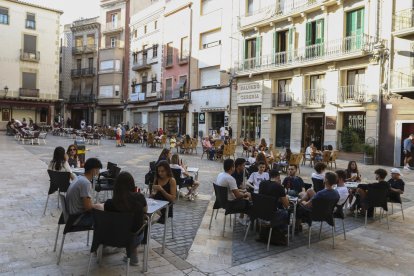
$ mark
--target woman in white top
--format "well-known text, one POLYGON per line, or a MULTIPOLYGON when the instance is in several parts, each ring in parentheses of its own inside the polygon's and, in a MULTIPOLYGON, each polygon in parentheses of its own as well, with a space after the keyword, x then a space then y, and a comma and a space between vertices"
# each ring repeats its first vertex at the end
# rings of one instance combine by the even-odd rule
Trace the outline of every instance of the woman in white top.
POLYGON ((319 162, 315 164, 314 168, 316 172, 313 172, 311 176, 311 178, 322 180, 324 180, 325 176, 325 171, 327 167, 325 163, 319 162))
POLYGON ((74 180, 76 177, 72 172, 68 162, 68 156, 65 152, 65 149, 62 147, 56 147, 54 151, 53 160, 49 163, 48 170, 56 171, 61 172, 70 172, 71 174, 71 180, 74 180))
POLYGON ((171 162, 170 167, 173 169, 180 169, 181 171, 181 179, 182 177, 184 183, 189 185, 188 188, 188 193, 184 196, 190 200, 194 200, 198 193, 196 191, 200 184, 199 182, 195 180, 191 177, 186 169, 186 166, 183 166, 182 162, 180 162, 180 159, 178 154, 173 154, 171 158, 171 162))

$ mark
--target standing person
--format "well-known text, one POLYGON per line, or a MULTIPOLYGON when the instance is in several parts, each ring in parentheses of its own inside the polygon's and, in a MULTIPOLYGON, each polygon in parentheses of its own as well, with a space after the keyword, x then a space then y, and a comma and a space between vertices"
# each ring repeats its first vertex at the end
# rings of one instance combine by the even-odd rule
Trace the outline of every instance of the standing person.
POLYGON ((126 129, 124 125, 125 124, 121 124, 121 146, 125 146, 125 141, 126 129))
POLYGON ((121 141, 122 131, 121 126, 119 123, 118 125, 115 129, 116 135, 116 145, 117 147, 121 147, 121 141))
POLYGON ((71 128, 72 127, 71 123, 72 124, 71 118, 69 117, 68 117, 66 122, 66 126, 67 128, 71 128))
POLYGON ((228 135, 230 139, 232 139, 232 135, 233 133, 232 128, 233 127, 229 126, 228 131, 228 135))
POLYGON ((412 157, 412 150, 411 152, 412 146, 412 141, 414 137, 414 134, 410 134, 409 137, 406 138, 403 143, 403 150, 405 158, 404 159, 404 168, 405 170, 409 170, 410 169, 409 162, 411 161, 412 157))
POLYGON ((89 158, 85 163, 84 167, 85 171, 84 175, 78 177, 76 181, 70 184, 66 194, 66 200, 67 208, 70 214, 79 216, 73 225, 82 226, 93 226, 93 219, 91 211, 93 209, 102 209, 101 204, 92 204, 92 197, 93 193, 92 188, 92 182, 94 178, 99 176, 100 170, 102 167, 102 163, 96 158, 89 158))
POLYGON ((220 136, 222 141, 223 140, 224 142, 225 138, 225 128, 226 127, 222 126, 219 131, 220 131, 220 136))
MULTIPOLYGON (((156 166, 156 173, 154 183, 153 182, 151 197, 158 200, 163 200, 168 201, 171 203, 175 201, 176 197, 177 188, 176 187, 176 182, 173 176, 169 163, 166 161, 160 161, 156 166)), ((165 224, 165 208, 161 212, 162 215, 158 221, 160 223, 165 224)), ((173 213, 173 209, 170 205, 168 217, 172 217, 173 213)))
POLYGON ((137 233, 144 223, 144 215, 147 211, 147 204, 144 196, 140 193, 135 193, 135 181, 131 174, 127 172, 121 172, 115 182, 113 194, 113 198, 107 200, 104 204, 104 210, 112 212, 131 213, 134 218, 131 231, 134 235, 130 247, 126 250, 130 251, 130 264, 134 266, 138 266, 138 246, 142 241, 144 237, 144 231, 137 233))

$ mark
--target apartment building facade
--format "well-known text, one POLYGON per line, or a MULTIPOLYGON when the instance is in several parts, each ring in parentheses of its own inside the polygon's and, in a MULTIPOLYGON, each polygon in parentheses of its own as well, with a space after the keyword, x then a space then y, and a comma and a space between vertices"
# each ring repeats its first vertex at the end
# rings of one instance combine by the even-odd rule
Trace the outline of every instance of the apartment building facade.
POLYGON ((240 0, 239 28, 240 58, 234 65, 237 81, 237 89, 232 98, 231 121, 238 121, 237 129, 233 128, 239 138, 264 139, 278 147, 290 147, 294 151, 298 151, 313 142, 319 149, 324 145, 331 145, 335 148, 340 148, 340 134, 346 128, 357 130, 361 140, 373 139, 378 142, 379 111, 381 91, 380 86, 384 79, 383 62, 383 53, 387 46, 379 22, 382 8, 376 5, 381 1, 341 0, 281 0, 277 1, 263 0, 240 0))
POLYGON ((65 105, 64 118, 71 118, 72 125, 69 127, 79 128, 81 120, 85 120, 87 125, 95 124, 97 119, 95 115, 98 91, 98 80, 97 76, 98 60, 98 44, 100 37, 100 28, 99 17, 94 18, 84 19, 75 21, 71 24, 65 25, 63 35, 61 42, 60 89, 61 91, 60 96, 64 101, 65 105))
POLYGON ((127 121, 132 125, 137 124, 142 127, 149 130, 156 130, 160 124, 160 118, 158 112, 158 102, 161 98, 162 94, 161 87, 162 65, 162 31, 165 3, 164 1, 155 1, 145 8, 131 16, 131 20, 130 27, 131 31, 130 76, 130 89, 127 121))
POLYGON ((55 115, 60 112, 59 95, 59 24, 61 11, 13 0, 0 0, 0 38, 2 42, 0 48, 0 107, 1 111, 0 124, 0 129, 5 129, 7 122, 13 118, 20 120, 24 118, 28 121, 32 119, 36 124, 51 124, 55 115))
POLYGON ((382 2, 387 15, 383 17, 383 24, 384 28, 388 28, 389 33, 390 47, 388 64, 389 64, 388 78, 384 88, 387 92, 382 99, 379 152, 379 163, 391 166, 403 166, 403 141, 412 133, 414 133, 414 112, 412 107, 414 103, 414 18, 414 1, 409 0, 403 1, 394 0, 382 2))
POLYGON ((232 58, 233 46, 237 46, 237 42, 232 37, 232 31, 237 27, 237 19, 234 15, 234 8, 231 1, 207 0, 195 1, 192 6, 194 16, 192 23, 191 60, 191 95, 191 102, 189 106, 189 120, 188 124, 189 134, 196 136, 205 136, 213 133, 213 131, 219 131, 220 127, 231 125, 229 121, 230 110, 230 103, 231 83, 233 71, 231 70, 233 61, 232 58))
POLYGON ((99 55, 98 78, 99 83, 98 94, 97 123, 103 125, 109 125, 114 126, 124 121, 128 102, 129 54, 130 41, 129 32, 130 0, 101 0, 100 4, 101 8, 100 12, 101 38, 99 42, 99 55))
POLYGON ((191 30, 193 14, 192 7, 192 1, 186 0, 176 0, 174 1, 166 1, 165 6, 163 22, 163 37, 162 54, 163 58, 162 73, 162 88, 163 94, 160 100, 158 109, 160 118, 160 126, 170 134, 179 135, 187 134, 188 111, 189 95, 188 91, 189 85, 191 46, 191 30))

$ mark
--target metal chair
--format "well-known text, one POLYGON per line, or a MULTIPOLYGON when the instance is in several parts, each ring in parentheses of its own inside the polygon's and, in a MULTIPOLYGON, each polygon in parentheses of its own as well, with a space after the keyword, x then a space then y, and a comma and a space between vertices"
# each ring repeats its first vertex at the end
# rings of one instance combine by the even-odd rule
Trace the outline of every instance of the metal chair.
MULTIPOLYGON (((386 214, 386 219, 388 228, 389 230, 388 209, 387 203, 388 195, 388 189, 373 187, 371 186, 373 185, 368 185, 368 190, 367 195, 365 199, 365 228, 367 224, 368 208, 373 208, 380 207, 386 214)), ((380 214, 380 220, 381 218, 382 214, 381 216, 380 214)))
POLYGON ((389 196, 387 202, 390 203, 391 203, 392 211, 392 215, 393 213, 393 203, 400 204, 402 216, 402 217, 404 221, 404 215, 401 196, 399 193, 391 192, 390 191, 389 196))
POLYGON ((48 205, 49 196, 57 191, 58 191, 58 209, 59 207, 59 197, 60 193, 66 193, 67 190, 70 184, 70 172, 61 172, 49 170, 46 172, 48 172, 50 180, 50 184, 46 202, 45 205, 43 214, 44 216, 48 205))

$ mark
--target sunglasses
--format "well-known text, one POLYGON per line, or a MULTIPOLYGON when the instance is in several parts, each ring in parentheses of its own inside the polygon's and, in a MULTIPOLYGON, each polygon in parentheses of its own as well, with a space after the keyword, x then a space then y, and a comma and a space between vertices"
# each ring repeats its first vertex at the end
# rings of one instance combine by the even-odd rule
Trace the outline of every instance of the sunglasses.
POLYGON ((70 151, 76 151, 76 149, 75 148, 71 148, 70 151))

